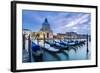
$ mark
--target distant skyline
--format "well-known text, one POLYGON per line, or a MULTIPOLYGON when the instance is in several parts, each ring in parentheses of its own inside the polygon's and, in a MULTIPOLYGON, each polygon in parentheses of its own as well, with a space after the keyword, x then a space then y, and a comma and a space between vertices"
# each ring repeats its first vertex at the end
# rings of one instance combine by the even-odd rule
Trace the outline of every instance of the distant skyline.
POLYGON ((89 34, 90 36, 91 32, 91 15, 90 13, 74 12, 63 12, 47 11, 43 11, 27 10, 23 10, 22 13, 22 28, 25 29, 30 29, 32 31, 37 32, 41 29, 42 25, 43 21, 44 23, 45 18, 47 18, 52 30, 54 31, 52 32, 56 34, 57 33, 73 32, 77 32, 79 34, 89 34))

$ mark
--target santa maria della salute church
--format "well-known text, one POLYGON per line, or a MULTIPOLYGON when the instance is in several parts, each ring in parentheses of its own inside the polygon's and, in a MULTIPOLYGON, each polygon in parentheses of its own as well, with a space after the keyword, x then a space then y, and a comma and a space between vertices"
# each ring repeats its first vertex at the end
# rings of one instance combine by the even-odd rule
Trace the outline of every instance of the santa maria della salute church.
POLYGON ((53 37, 53 32, 47 19, 48 18, 45 18, 43 23, 42 24, 41 30, 40 28, 39 31, 36 32, 28 30, 29 29, 23 29, 23 34, 25 34, 29 35, 30 34, 32 39, 41 39, 39 40, 48 39, 52 39, 53 37))

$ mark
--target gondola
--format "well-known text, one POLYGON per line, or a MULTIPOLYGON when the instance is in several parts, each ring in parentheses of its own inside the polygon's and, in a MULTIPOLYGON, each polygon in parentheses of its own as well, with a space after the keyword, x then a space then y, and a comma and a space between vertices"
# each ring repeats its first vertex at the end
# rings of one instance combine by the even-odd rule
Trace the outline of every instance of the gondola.
POLYGON ((77 48, 83 46, 85 43, 85 41, 74 41, 72 42, 73 41, 69 42, 59 41, 61 42, 56 41, 50 42, 48 41, 44 42, 50 45, 50 46, 61 50, 68 50, 68 51, 72 49, 76 52, 77 48))
POLYGON ((61 45, 61 44, 57 42, 52 42, 46 41, 44 42, 50 45, 50 46, 55 48, 58 49, 62 50, 66 49, 67 51, 68 46, 61 45))
MULTIPOLYGON (((55 48, 48 46, 45 44, 46 46, 44 47, 37 45, 35 43, 32 44, 34 45, 32 52, 35 52, 36 50, 39 50, 41 47, 42 51, 44 51, 50 54, 51 55, 56 58, 57 60, 61 60, 60 57, 57 55, 58 53, 64 53, 60 51, 59 49, 55 49, 55 48), (47 47, 46 46, 47 46, 47 47)), ((67 55, 68 56, 68 55, 67 55)))
POLYGON ((41 47, 45 50, 51 52, 56 53, 60 52, 60 49, 57 49, 53 47, 52 48, 49 44, 45 44, 45 47, 41 47))

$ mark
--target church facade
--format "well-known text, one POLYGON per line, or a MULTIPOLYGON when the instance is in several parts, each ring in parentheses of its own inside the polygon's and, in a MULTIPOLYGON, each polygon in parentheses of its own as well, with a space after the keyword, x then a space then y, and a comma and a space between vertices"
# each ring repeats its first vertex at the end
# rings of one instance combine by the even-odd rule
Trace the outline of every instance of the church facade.
POLYGON ((33 31, 32 36, 35 40, 35 38, 43 40, 41 39, 52 39, 53 37, 53 32, 47 19, 46 17, 43 23, 42 22, 42 27, 41 28, 38 32, 34 32, 33 31))

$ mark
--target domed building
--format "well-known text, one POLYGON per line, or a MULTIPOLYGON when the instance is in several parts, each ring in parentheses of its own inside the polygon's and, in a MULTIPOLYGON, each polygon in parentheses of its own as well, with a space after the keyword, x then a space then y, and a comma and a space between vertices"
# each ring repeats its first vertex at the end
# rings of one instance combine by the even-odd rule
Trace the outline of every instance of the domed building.
POLYGON ((38 32, 32 32, 32 38, 34 39, 38 39, 42 40, 47 39, 52 39, 53 37, 53 32, 47 19, 46 17, 42 24, 42 26, 38 32))
POLYGON ((46 17, 44 21, 42 24, 42 26, 39 32, 37 33, 39 33, 39 37, 42 38, 48 39, 53 38, 53 32, 47 19, 46 17))
POLYGON ((41 27, 40 31, 45 32, 51 32, 52 34, 52 31, 49 23, 46 17, 42 25, 42 29, 41 27))

